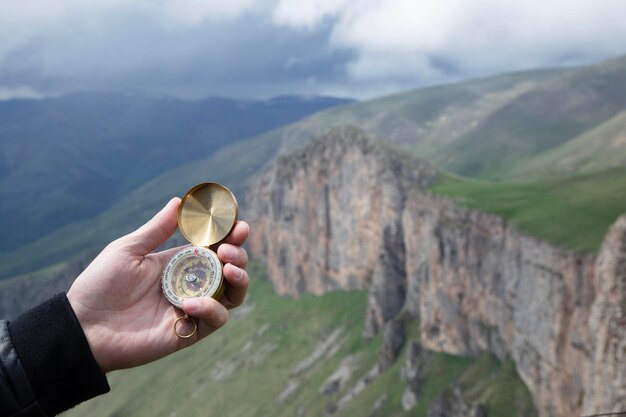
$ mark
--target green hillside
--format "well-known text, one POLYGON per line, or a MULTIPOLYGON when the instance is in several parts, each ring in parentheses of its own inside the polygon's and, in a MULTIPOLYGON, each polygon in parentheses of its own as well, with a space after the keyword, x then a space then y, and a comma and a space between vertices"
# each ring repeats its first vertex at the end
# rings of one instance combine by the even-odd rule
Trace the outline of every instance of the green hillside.
POLYGON ((623 111, 607 121, 575 138, 559 146, 540 154, 535 157, 521 163, 515 168, 508 172, 505 177, 512 180, 527 181, 558 176, 562 177, 584 173, 598 172, 606 169, 626 166, 626 111, 623 111))
POLYGON ((626 56, 596 65, 568 71, 557 77, 551 78, 537 87, 517 97, 491 114, 476 127, 454 143, 437 151, 435 159, 441 167, 461 175, 498 178, 509 169, 511 165, 560 145, 603 123, 626 109, 626 56))
MULTIPOLYGON (((270 132, 268 136, 279 137, 285 150, 290 150, 301 146, 312 136, 321 133, 333 127, 348 125, 356 126, 385 140, 399 145, 426 158, 431 159, 437 164, 445 161, 447 155, 440 155, 444 149, 452 145, 474 130, 491 116, 496 111, 530 91, 542 88, 563 73, 543 70, 503 75, 453 84, 426 88, 335 108, 317 113, 291 125, 270 132)), ((447 169, 445 163, 442 168, 447 169)))
POLYGON ((436 193, 454 198, 461 204, 477 209, 497 214, 507 219, 524 232, 569 249, 594 252, 598 250, 608 228, 619 215, 626 213, 626 166, 589 174, 584 174, 562 178, 540 180, 535 182, 519 183, 494 182, 451 176, 445 176, 431 189, 436 193))
POLYGON ((506 175, 513 166, 559 146, 603 124, 626 109, 626 56, 587 67, 569 69, 534 71, 510 74, 417 90, 320 112, 269 134, 280 139, 285 150, 297 148, 311 136, 341 125, 354 125, 390 142, 400 145, 433 163, 444 170, 465 176, 498 179, 506 175))
MULTIPOLYGON (((145 367, 113 373, 109 377, 113 392, 81 405, 65 414, 69 416, 111 417, 196 416, 325 416, 376 364, 381 343, 380 336, 369 341, 362 338, 367 295, 365 291, 336 292, 321 296, 306 295, 296 300, 281 298, 274 295, 269 282, 254 280, 246 304, 234 312, 227 326, 200 344, 145 367), (348 368, 346 381, 327 394, 321 392, 325 382, 342 363, 348 368), (324 349, 324 340, 334 342, 324 349)), ((425 416, 428 408, 436 397, 458 385, 466 391, 465 400, 471 403, 479 402, 487 408, 490 417, 535 416, 530 396, 510 363, 501 363, 491 356, 470 359, 426 351, 423 358, 425 362, 418 407, 410 411, 404 412, 399 401, 405 386, 397 381, 402 360, 375 379, 334 415, 339 416, 425 416), (378 401, 381 408, 373 415, 374 404, 378 401)))

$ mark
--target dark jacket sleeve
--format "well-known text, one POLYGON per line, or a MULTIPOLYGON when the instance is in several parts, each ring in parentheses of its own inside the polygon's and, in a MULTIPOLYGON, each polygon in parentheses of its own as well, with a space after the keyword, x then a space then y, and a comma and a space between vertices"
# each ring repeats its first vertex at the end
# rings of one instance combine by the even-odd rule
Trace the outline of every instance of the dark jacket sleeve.
POLYGON ((46 417, 53 416, 91 398, 109 391, 108 383, 92 354, 85 336, 65 294, 59 294, 11 322, 0 321, 0 417, 46 417))

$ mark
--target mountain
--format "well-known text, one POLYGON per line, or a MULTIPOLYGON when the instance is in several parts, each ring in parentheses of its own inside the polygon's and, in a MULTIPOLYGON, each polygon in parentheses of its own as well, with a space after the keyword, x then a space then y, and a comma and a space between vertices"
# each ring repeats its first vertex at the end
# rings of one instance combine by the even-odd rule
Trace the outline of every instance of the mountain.
POLYGON ((357 126, 385 140, 400 145, 444 170, 465 176, 498 179, 505 178, 508 171, 532 157, 564 144, 612 119, 626 109, 626 56, 582 68, 533 71, 499 76, 418 90, 320 112, 292 125, 276 130, 272 134, 282 138, 283 151, 296 149, 310 137, 324 132, 333 127, 348 125, 357 126))
MULTIPOLYGON (((525 149, 537 149, 547 130, 534 125, 553 126, 549 148, 535 155, 538 160, 567 147, 576 148, 575 154, 594 166, 594 172, 576 177, 543 175, 525 177, 515 172, 544 172, 533 168, 534 157, 516 151, 521 136, 512 137, 506 160, 497 170, 497 181, 471 180, 449 174, 434 186, 438 193, 456 198, 459 203, 502 215, 523 230, 565 247, 596 252, 608 227, 626 208, 626 199, 619 190, 626 182, 626 169, 602 170, 618 163, 626 148, 619 139, 619 128, 625 108, 618 93, 626 84, 618 82, 626 75, 626 57, 586 67, 563 70, 545 70, 505 75, 455 84, 418 90, 360 103, 353 103, 321 111, 289 125, 277 128, 242 142, 232 144, 205 158, 170 169, 124 196, 99 216, 67 224, 19 249, 0 253, 0 277, 7 277, 41 268, 88 249, 96 249, 135 226, 172 195, 179 195, 199 181, 211 179, 223 182, 240 193, 244 193, 246 182, 268 166, 274 158, 305 146, 312 136, 334 126, 353 124, 385 140, 419 155, 443 170, 468 163, 473 151, 456 149, 470 137, 478 137, 477 131, 523 132, 536 134, 525 149), (540 117, 528 119, 522 128, 512 110, 533 104, 542 109, 540 117), (604 148, 596 143, 612 143, 611 156, 587 156, 587 150, 604 148), (589 107, 580 103, 591 103, 598 108, 584 117, 579 114, 589 107), (582 126, 588 126, 589 130, 575 137, 582 126)), ((502 151, 497 146, 479 152, 480 159, 487 161, 505 161, 495 155, 502 151)), ((498 144, 506 137, 496 135, 498 144)), ((5 222, 13 222, 12 218, 4 216, 5 222)))
POLYGON ((536 415, 556 417, 614 411, 624 407, 624 367, 619 357, 625 338, 623 268, 626 263, 626 218, 621 218, 609 232, 598 257, 564 251, 516 231, 502 218, 457 206, 453 201, 431 194, 427 189, 444 173, 394 147, 383 144, 356 129, 344 128, 331 131, 301 150, 278 158, 264 173, 251 182, 246 207, 253 207, 251 249, 256 259, 268 265, 267 274, 254 265, 250 274, 268 277, 277 293, 294 296, 296 300, 272 295, 265 282, 254 282, 248 302, 215 339, 146 367, 112 375, 113 393, 78 407, 70 415, 141 415, 168 414, 202 415, 209 408, 230 415, 273 415, 482 416, 536 415), (185 402, 180 402, 180 383, 194 388, 185 402))
POLYGON ((626 187, 626 167, 618 167, 590 173, 574 174, 570 176, 547 176, 528 182, 490 181, 471 179, 450 175, 443 177, 430 190, 436 193, 455 199, 459 204, 502 216, 524 232, 548 241, 563 248, 592 253, 599 250, 608 228, 622 213, 626 212, 626 194, 622 192, 626 187))
POLYGON ((251 237, 251 252, 266 264, 276 293, 297 297, 305 293, 323 294, 329 291, 368 289, 368 302, 363 333, 367 338, 382 334, 386 363, 395 363, 409 339, 406 334, 417 334, 424 349, 469 357, 492 353, 502 360, 510 359, 532 395, 540 416, 576 416, 626 409, 626 366, 620 358, 626 346, 626 214, 618 219, 608 232, 597 257, 561 249, 521 233, 497 216, 460 207, 454 201, 434 195, 427 189, 440 174, 426 162, 412 159, 355 128, 331 129, 300 151, 280 158, 252 186, 247 205, 256 208, 249 218, 256 231, 251 237))
POLYGON ((476 128, 466 134, 454 143, 435 152, 435 157, 439 165, 453 172, 468 176, 485 176, 496 178, 509 169, 511 165, 562 144, 599 125, 626 109, 626 57, 591 66, 568 71, 557 77, 545 81, 538 86, 518 96, 477 124, 476 128))
POLYGON ((15 249, 70 223, 92 217, 104 211, 130 191, 157 175, 177 166, 208 156, 224 146, 296 120, 316 111, 350 101, 323 97, 300 98, 286 96, 268 100, 236 100, 217 98, 195 101, 135 94, 105 93, 81 93, 51 99, 0 101, 0 251, 15 249))
MULTIPOLYGON (((200 411, 204 403, 222 411, 233 404, 240 415, 429 415, 533 415, 529 395, 541 416, 579 415, 616 410, 624 404, 625 369, 620 359, 626 338, 624 303, 625 229, 623 200, 615 199, 625 176, 620 167, 565 175, 551 182, 544 175, 525 183, 504 181, 508 174, 539 154, 555 149, 609 122, 623 112, 614 82, 624 73, 623 59, 579 69, 528 72, 432 88, 322 111, 295 123, 222 148, 207 157, 168 170, 127 193, 97 217, 66 225, 16 251, 0 254, 0 273, 5 277, 59 263, 51 271, 75 271, 76 264, 63 265, 69 257, 86 250, 94 250, 142 223, 172 196, 203 180, 224 182, 240 198, 242 218, 252 221, 251 253, 268 267, 267 275, 278 292, 299 297, 298 301, 272 296, 250 298, 254 308, 213 345, 183 353, 144 369, 114 375, 114 396, 86 404, 81 414, 119 415, 190 414, 200 411), (593 219, 593 233, 609 229, 588 253, 569 251, 520 232, 505 219, 476 210, 501 211, 516 222, 525 218, 552 227, 544 237, 565 246, 589 232, 578 227, 577 219, 593 219), (535 116, 516 118, 525 104, 552 99, 540 91, 549 88, 570 111, 566 112, 553 102, 543 103, 534 129, 535 116), (348 122, 363 124, 368 131, 382 132, 379 139, 352 127, 337 129, 311 142, 311 134, 348 122), (479 150, 485 166, 473 165, 478 152, 455 153, 466 139, 479 150), (478 167, 473 180, 446 172, 445 167, 464 172, 457 167, 478 167), (182 390, 188 393, 191 380, 190 403, 175 402, 182 390), (471 139, 478 130, 494 133, 488 140, 471 139), (524 147, 518 143, 533 128, 535 133, 524 147), (429 157, 427 161, 414 159, 409 152, 429 157), (535 211, 539 201, 555 197, 535 211), (259 331, 270 322, 269 332, 259 331), (605 185, 613 172, 611 187, 605 185), (580 210, 574 217, 568 210, 580 210)), ((53 287, 42 271, 19 277, 24 294, 53 287)), ((3 282, 3 293, 13 297, 12 282, 3 282)))
MULTIPOLYGON (((58 229, 48 235, 15 250, 0 253, 0 277, 5 278, 34 271, 60 262, 64 262, 86 251, 100 250, 109 242, 141 225, 174 196, 181 196, 193 186, 202 181, 216 181, 228 186, 239 198, 243 197, 249 180, 274 159, 280 146, 276 141, 268 140, 263 136, 233 144, 218 150, 209 157, 172 169, 143 184, 122 198, 106 211, 92 218, 74 222, 58 229)), ((246 218, 245 207, 241 218, 246 218)))
POLYGON ((622 111, 605 122, 562 144, 525 161, 515 168, 508 172, 505 178, 519 181, 555 177, 565 177, 575 175, 594 173, 609 169, 621 168, 626 166, 626 111, 622 111))

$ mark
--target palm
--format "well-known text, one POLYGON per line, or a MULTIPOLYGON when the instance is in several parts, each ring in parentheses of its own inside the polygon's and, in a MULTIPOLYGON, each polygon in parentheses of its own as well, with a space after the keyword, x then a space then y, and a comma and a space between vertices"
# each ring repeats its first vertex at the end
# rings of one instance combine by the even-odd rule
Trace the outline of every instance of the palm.
MULTIPOLYGON (((195 342, 198 338, 182 339, 176 336, 173 328, 175 320, 185 314, 170 304, 161 293, 160 278, 164 266, 180 247, 157 253, 147 253, 174 232, 176 225, 172 228, 172 209, 170 204, 151 221, 162 221, 155 230, 160 234, 156 240, 146 244, 141 233, 150 223, 134 233, 110 244, 77 279, 67 294, 84 329, 93 352, 104 371, 137 366, 160 358, 195 342)), ((223 324, 227 316, 223 305, 209 299, 203 301, 208 311, 203 312, 208 317, 199 324, 199 339, 206 336, 223 324)), ((235 293, 227 291, 222 302, 227 308, 240 304, 245 294, 245 288, 242 296, 239 289, 235 293)), ((236 244, 243 243, 247 234, 247 225, 244 236, 235 236, 236 244)), ((229 279, 227 272, 236 271, 231 264, 229 269, 225 268, 225 280, 229 279)), ((187 332, 184 326, 193 327, 190 323, 182 324, 181 332, 187 332)), ((245 267, 245 261, 241 261, 239 266, 245 267)))

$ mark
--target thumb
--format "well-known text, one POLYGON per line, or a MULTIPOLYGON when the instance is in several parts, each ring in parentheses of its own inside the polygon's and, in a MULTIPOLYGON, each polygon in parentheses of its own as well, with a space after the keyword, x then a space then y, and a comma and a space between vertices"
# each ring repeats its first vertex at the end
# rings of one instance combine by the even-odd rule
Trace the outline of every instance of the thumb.
POLYGON ((177 211, 181 201, 177 196, 168 202, 165 207, 158 212, 154 217, 138 229, 123 238, 133 248, 135 255, 146 255, 153 251, 173 235, 177 228, 177 211))

